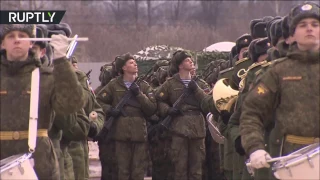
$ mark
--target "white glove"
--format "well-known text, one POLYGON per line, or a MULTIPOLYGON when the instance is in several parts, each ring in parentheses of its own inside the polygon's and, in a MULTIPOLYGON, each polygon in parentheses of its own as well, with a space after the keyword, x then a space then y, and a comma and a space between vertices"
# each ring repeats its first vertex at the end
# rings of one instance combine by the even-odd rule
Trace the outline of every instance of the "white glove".
POLYGON ((58 59, 64 57, 66 57, 67 50, 69 45, 67 37, 63 35, 59 34, 60 35, 53 35, 51 36, 52 40, 51 40, 50 44, 53 48, 53 60, 58 59))
POLYGON ((250 153, 250 159, 251 167, 255 168, 256 169, 265 168, 263 167, 268 168, 270 167, 270 166, 267 161, 267 160, 272 159, 270 155, 264 150, 258 150, 254 151, 251 155, 250 153))

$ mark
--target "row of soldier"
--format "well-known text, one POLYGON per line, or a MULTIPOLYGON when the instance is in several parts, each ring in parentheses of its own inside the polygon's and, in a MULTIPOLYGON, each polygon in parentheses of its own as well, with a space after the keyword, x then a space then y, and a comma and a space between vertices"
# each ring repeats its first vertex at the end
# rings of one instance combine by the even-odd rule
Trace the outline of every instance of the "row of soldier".
MULTIPOLYGON (((306 2, 293 8, 286 17, 265 17, 261 19, 252 20, 250 24, 251 34, 245 34, 236 41, 236 45, 229 61, 231 65, 227 70, 220 72, 221 76, 229 72, 226 76, 230 87, 236 91, 221 102, 216 98, 213 103, 220 113, 213 113, 213 119, 219 122, 219 128, 225 139, 222 149, 224 174, 227 179, 276 179, 267 161, 277 157, 285 156, 305 146, 319 142, 319 40, 319 4, 306 2), (255 175, 250 175, 245 163, 248 158, 251 163, 250 173, 255 175), (246 57, 243 55, 248 51, 246 57)), ((213 69, 212 77, 208 76, 207 82, 214 84, 219 82, 215 71, 221 69, 213 69)), ((219 92, 214 86, 213 93, 219 92)), ((213 94, 213 99, 220 96, 213 94)), ((211 97, 206 101, 212 101, 211 97)), ((320 173, 315 169, 316 174, 320 173)))
MULTIPOLYGON (((267 86, 271 77, 266 76, 263 80, 264 73, 273 66, 289 66, 280 64, 285 60, 299 58, 298 61, 310 61, 311 65, 310 71, 313 83, 317 84, 319 80, 319 73, 318 64, 312 63, 319 63, 319 5, 312 3, 305 3, 292 9, 289 15, 284 17, 265 17, 261 19, 255 19, 250 22, 251 34, 245 34, 236 40, 236 45, 232 50, 229 61, 220 60, 210 63, 202 76, 212 89, 220 76, 228 77, 228 84, 235 90, 236 94, 227 100, 222 108, 217 99, 210 103, 203 103, 207 101, 212 101, 211 97, 201 102, 200 108, 204 114, 210 110, 213 115, 213 119, 219 123, 219 129, 226 138, 224 144, 219 147, 220 158, 216 157, 218 152, 213 150, 214 154, 208 154, 217 144, 213 142, 206 144, 207 156, 205 164, 206 168, 202 168, 203 172, 203 178, 217 178, 222 179, 219 169, 215 168, 207 169, 213 166, 217 168, 217 162, 211 161, 221 159, 221 169, 226 179, 276 179, 264 157, 278 157, 298 149, 306 145, 316 142, 319 136, 319 129, 312 127, 317 127, 319 118, 316 114, 309 115, 310 123, 306 129, 311 130, 311 138, 308 132, 305 136, 303 130, 295 132, 291 129, 284 128, 288 122, 283 120, 280 114, 282 126, 274 121, 277 114, 271 113, 269 107, 264 106, 265 99, 264 95, 277 88, 267 86), (252 125, 246 128, 247 123, 252 122, 250 113, 255 110, 257 114, 262 113, 257 107, 265 108, 268 113, 255 117, 256 123, 265 122, 265 132, 256 132, 252 136, 249 132, 258 127, 252 125), (244 162, 248 159, 256 163, 252 166, 257 169, 253 178, 248 172, 244 162), (251 141, 258 137, 264 139, 263 146, 253 148, 251 141), (243 102, 250 91, 252 102, 248 100, 247 107, 243 102), (300 51, 311 51, 311 53, 303 56, 295 55, 300 51), (243 144, 241 139, 242 133, 246 139, 243 144), (244 74, 239 74, 239 70, 244 69, 244 74), (255 103, 257 97, 261 99, 259 103, 255 103), (241 117, 244 123, 240 126, 241 117), (289 150, 284 148, 285 145, 289 146, 289 150), (241 110, 245 105, 246 111, 241 110), (265 81, 265 85, 259 81, 265 81)), ((178 146, 183 148, 183 145, 173 141, 174 134, 183 134, 186 138, 191 136, 173 129, 170 133, 161 131, 160 135, 149 134, 150 151, 154 179, 177 179, 176 175, 177 171, 172 169, 180 166, 175 163, 176 154, 170 158, 178 146)), ((154 68, 154 73, 147 80, 153 88, 157 89, 156 100, 162 101, 167 92, 161 88, 166 89, 166 79, 177 72, 173 68, 177 61, 174 56, 171 62, 164 60, 157 63, 154 68)), ((318 86, 313 86, 309 91, 297 93, 303 97, 314 91, 313 97, 309 99, 298 99, 304 103, 319 99, 318 86)), ((110 76, 107 75, 108 67, 102 67, 100 79, 104 87, 103 76, 112 77, 112 64, 110 64, 110 76)), ((289 73, 283 75, 284 80, 299 81, 302 76, 295 76, 289 73)), ((153 116, 149 119, 152 127, 154 122, 159 121, 159 117, 153 116)), ((189 125, 179 124, 180 128, 187 131, 189 125)), ((208 91, 207 85, 202 86, 198 83, 203 90, 208 91)), ((276 104, 272 112, 278 105, 278 99, 272 102, 276 104)), ((296 120, 295 124, 298 129, 300 121, 296 120)), ((313 106, 319 108, 318 100, 313 106)), ((183 174, 179 174, 182 179, 187 178, 183 174)), ((189 176, 191 172, 187 172, 190 180, 194 176, 189 176)), ((210 93, 219 93, 219 89, 210 93)), ((208 139, 212 140, 208 132, 207 134, 208 139)), ((319 112, 317 108, 312 112, 319 112)), ((288 94, 295 93, 290 90, 288 94)), ((183 165, 188 165, 187 160, 183 165)), ((298 114, 302 110, 296 110, 298 114)), ((298 68, 295 73, 299 74, 298 68)))
POLYGON ((208 84, 198 76, 191 55, 184 51, 175 52, 171 60, 157 62, 151 76, 144 76, 146 81, 137 80, 138 68, 133 56, 126 54, 117 56, 114 62, 101 68, 100 80, 102 85, 93 92, 90 88, 86 74, 77 69, 75 58, 67 59, 66 54, 68 43, 66 36, 70 36, 71 30, 64 23, 60 31, 48 26, 37 26, 37 36, 51 36, 50 46, 44 42, 22 41, 18 38, 34 37, 35 27, 31 25, 2 25, 1 33, 1 159, 27 151, 28 128, 31 72, 36 66, 41 68, 39 110, 37 147, 33 157, 35 162, 34 168, 39 179, 89 179, 87 138, 98 140, 102 170, 102 179, 143 179, 150 154, 152 165, 152 179, 173 179, 177 180, 214 178, 239 179, 251 179, 244 161, 249 158, 255 171, 254 179, 274 178, 270 170, 265 157, 271 158, 287 154, 310 143, 298 144, 294 137, 319 137, 319 110, 319 5, 312 3, 305 3, 294 8, 287 17, 268 17, 250 22, 251 34, 243 35, 237 40, 229 62, 223 62, 213 68, 205 78, 208 84), (221 108, 211 95, 215 84, 218 80, 218 72, 228 67, 233 74, 227 83, 240 93, 229 100, 227 108, 221 108), (213 119, 219 123, 221 133, 225 136, 224 146, 213 142, 206 128, 206 122, 204 118, 210 111, 213 115, 213 119), (116 119, 106 137, 97 136, 103 127, 104 122, 111 117, 116 119), (250 62, 245 75, 239 77, 236 66, 244 62, 250 62), (117 105, 127 93, 132 94, 122 109, 118 109, 117 105), (46 51, 50 51, 49 47, 53 47, 52 62, 46 60, 46 51), (171 120, 167 128, 158 125, 169 116, 171 120), (176 105, 182 95, 184 95, 183 103, 176 105), (305 131, 300 129, 303 117, 305 131), (298 100, 301 104, 293 104, 291 99, 298 100), (216 167, 220 161, 221 168, 216 167), (277 101, 281 96, 281 104, 277 101), (47 35, 51 33, 61 35, 47 35))

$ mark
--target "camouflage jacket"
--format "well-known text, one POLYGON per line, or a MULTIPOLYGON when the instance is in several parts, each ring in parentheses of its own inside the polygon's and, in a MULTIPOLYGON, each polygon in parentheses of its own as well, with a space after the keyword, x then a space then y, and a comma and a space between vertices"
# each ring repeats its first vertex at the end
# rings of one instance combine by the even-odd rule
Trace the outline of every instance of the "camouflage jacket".
MULTIPOLYGON (((203 116, 203 113, 207 114, 209 112, 205 112, 201 110, 199 98, 203 100, 204 96, 208 96, 202 89, 209 89, 209 88, 206 82, 202 80, 198 80, 197 82, 200 88, 193 94, 184 100, 185 102, 180 106, 179 110, 183 111, 181 116, 174 117, 171 125, 171 129, 174 133, 185 136, 191 138, 205 138, 205 120, 203 116)), ((185 86, 182 82, 180 78, 179 74, 175 74, 175 75, 167 80, 164 84, 160 86, 156 93, 156 97, 158 101, 158 108, 160 116, 165 117, 167 116, 168 110, 177 100, 182 94, 185 88, 185 86)))
MULTIPOLYGON (((264 75, 257 79, 256 85, 248 94, 245 100, 242 108, 242 112, 240 120, 240 131, 243 146, 248 155, 259 149, 264 149, 263 129, 271 124, 275 119, 282 134, 289 134, 298 136, 315 137, 319 137, 319 88, 320 77, 319 70, 319 52, 302 52, 298 50, 296 45, 293 45, 285 57, 272 64, 264 74, 264 75), (276 118, 267 118, 270 114, 274 114, 276 118)), ((284 154, 290 153, 300 146, 284 145, 284 154)))
POLYGON ((91 130, 93 128, 96 128, 96 130, 95 134, 90 133, 89 135, 92 137, 96 136, 101 130, 103 126, 105 117, 105 113, 103 112, 102 108, 98 102, 97 101, 94 92, 91 91, 88 82, 88 78, 84 72, 77 70, 76 73, 78 77, 78 79, 80 83, 84 89, 88 97, 87 96, 87 100, 83 109, 84 109, 85 115, 89 117, 89 114, 93 111, 95 111, 96 112, 98 116, 96 120, 94 121, 90 121, 91 130), (91 127, 94 126, 96 127, 91 127))
MULTIPOLYGON (((131 98, 121 111, 126 114, 123 114, 115 120, 110 132, 110 137, 115 140, 122 141, 145 142, 147 141, 147 132, 146 121, 145 117, 152 116, 155 112, 157 108, 156 101, 153 94, 152 89, 147 82, 141 80, 140 87, 140 93, 138 96, 131 98)), ((123 81, 123 76, 118 77, 113 79, 97 94, 97 99, 98 103, 102 106, 103 110, 107 116, 111 109, 117 105, 124 95, 128 90, 123 81)))
MULTIPOLYGON (((79 83, 70 63, 64 58, 53 61, 54 69, 40 68, 40 83, 38 119, 38 129, 48 129, 51 127, 53 120, 53 111, 62 114, 68 114, 78 111, 84 104, 84 95, 83 89, 79 83)), ((39 65, 39 61, 34 58, 33 54, 30 54, 24 65, 20 67, 18 71, 13 75, 9 73, 9 67, 14 63, 7 60, 3 51, 1 54, 0 68, 1 78, 0 94, 1 114, 1 131, 28 131, 29 117, 31 82, 31 72, 39 65)), ((51 178, 50 171, 54 171, 55 159, 53 155, 53 147, 48 137, 39 137, 37 140, 37 146, 34 154, 36 171, 39 178, 51 178), (46 163, 46 167, 44 170, 43 165, 44 160, 46 163)), ((27 152, 28 150, 28 140, 14 141, 1 141, 1 159, 14 155, 27 152)))

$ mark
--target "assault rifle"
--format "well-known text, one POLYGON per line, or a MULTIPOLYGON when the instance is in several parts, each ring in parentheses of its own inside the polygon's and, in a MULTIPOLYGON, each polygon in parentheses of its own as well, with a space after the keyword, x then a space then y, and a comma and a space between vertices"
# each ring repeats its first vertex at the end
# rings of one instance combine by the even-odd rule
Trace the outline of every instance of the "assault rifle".
MULTIPOLYGON (((179 107, 183 104, 185 99, 189 97, 188 96, 192 93, 187 87, 175 102, 172 107, 178 109, 179 109, 179 107)), ((171 115, 167 115, 166 118, 161 121, 159 125, 161 125, 163 127, 166 129, 169 129, 172 122, 172 117, 171 115)), ((155 125, 153 126, 148 129, 148 135, 152 133, 158 126, 158 125, 155 125)), ((196 81, 199 77, 196 76, 194 80, 196 81)))

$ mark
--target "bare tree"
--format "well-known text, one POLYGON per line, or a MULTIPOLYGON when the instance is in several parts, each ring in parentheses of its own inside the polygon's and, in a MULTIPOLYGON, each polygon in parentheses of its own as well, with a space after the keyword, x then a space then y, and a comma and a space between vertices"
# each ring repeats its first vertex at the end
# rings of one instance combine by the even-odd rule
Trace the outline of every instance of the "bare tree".
POLYGON ((139 0, 134 0, 134 13, 135 21, 135 25, 138 26, 139 12, 139 0))
POLYGON ((152 7, 151 0, 147 0, 147 13, 148 27, 151 27, 152 23, 151 25, 152 19, 152 13, 151 15, 152 11, 151 12, 152 7))
POLYGON ((18 10, 22 8, 21 2, 22 4, 21 0, 16 0, 18 1, 0 1, 0 9, 3 10, 18 10))
MULTIPOLYGON (((174 23, 178 23, 177 22, 179 19, 180 12, 181 0, 177 0, 173 6, 172 19, 174 22, 174 23)), ((171 3, 173 3, 172 1, 171 3)))
POLYGON ((217 25, 217 21, 220 14, 220 10, 222 3, 223 0, 217 0, 215 1, 201 1, 202 11, 204 15, 205 23, 209 24, 209 25, 215 29, 216 25, 217 25))
POLYGON ((112 12, 113 12, 115 19, 116 22, 119 22, 122 18, 122 13, 124 12, 121 12, 121 1, 117 0, 112 0, 108 2, 107 1, 107 5, 110 7, 112 12))
POLYGON ((29 10, 42 10, 45 6, 45 1, 41 0, 42 1, 33 0, 29 0, 29 10))

